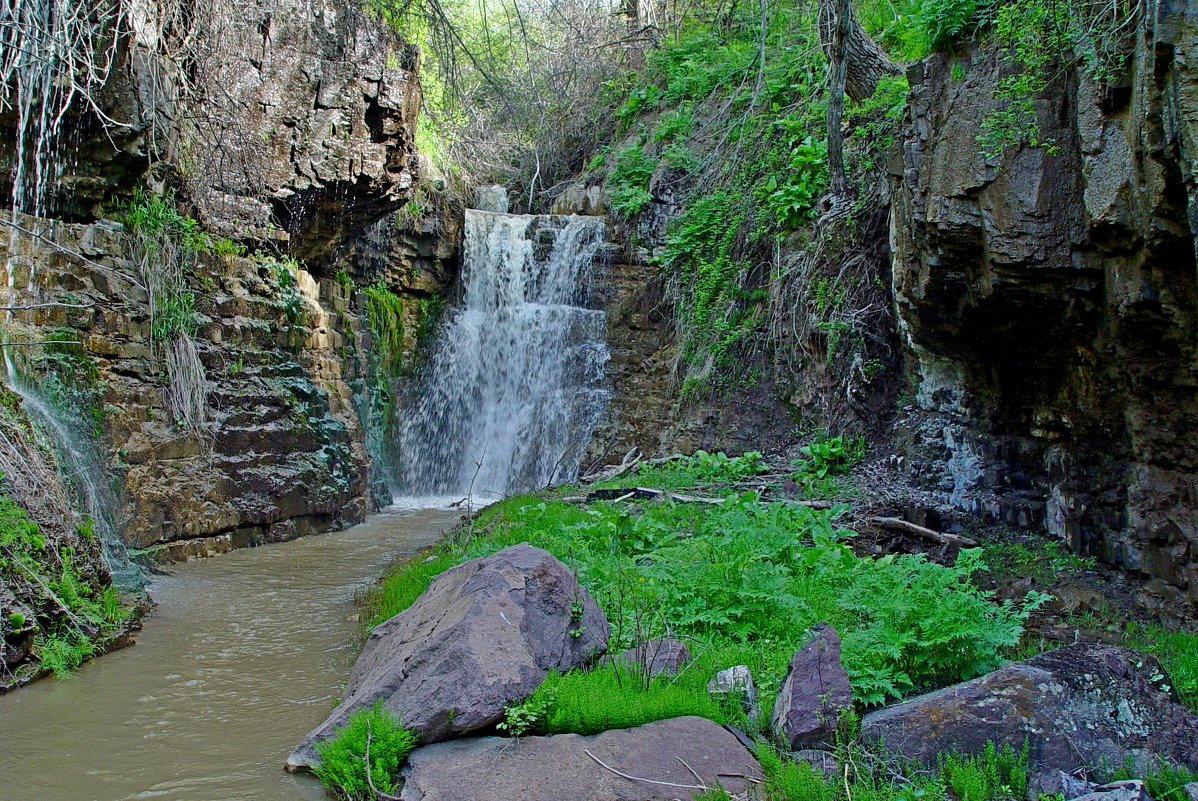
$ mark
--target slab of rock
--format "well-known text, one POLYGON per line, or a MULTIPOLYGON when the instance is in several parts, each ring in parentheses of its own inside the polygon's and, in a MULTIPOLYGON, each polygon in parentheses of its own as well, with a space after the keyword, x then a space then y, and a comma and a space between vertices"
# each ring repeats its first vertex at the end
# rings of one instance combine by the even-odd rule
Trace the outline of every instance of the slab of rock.
POLYGON ((674 676, 690 663, 692 658, 688 647, 679 640, 668 638, 658 638, 643 643, 635 648, 626 650, 614 656, 604 658, 623 666, 629 667, 641 673, 654 677, 660 675, 674 676))
POLYGON ((1141 771, 1153 758, 1164 758, 1198 770, 1198 716, 1177 702, 1165 686, 1169 682, 1155 659, 1117 646, 1083 643, 1048 652, 1024 662, 1010 664, 991 674, 916 698, 902 704, 867 714, 861 723, 865 739, 884 742, 888 749, 931 766, 939 753, 951 749, 972 753, 980 752, 989 740, 1019 749, 1026 738, 1030 746, 1030 760, 1042 773, 1102 764, 1123 765, 1128 758, 1141 771))
POLYGON ((544 550, 520 544, 455 567, 438 576, 410 608, 374 628, 353 670, 342 702, 324 723, 308 734, 286 763, 289 770, 303 770, 317 763, 314 742, 327 738, 355 711, 380 701, 427 744, 492 725, 502 718, 505 706, 529 697, 550 670, 564 671, 586 664, 605 651, 610 631, 605 616, 564 564, 544 550))
POLYGON ((1073 799, 1093 792, 1097 786, 1093 783, 1077 777, 1067 772, 1058 770, 1045 772, 1040 775, 1038 791, 1043 794, 1057 794, 1066 799, 1073 799))
POLYGON ((692 768, 708 787, 723 786, 730 794, 745 793, 746 781, 738 776, 762 777, 759 765, 733 734, 713 722, 697 717, 685 717, 651 723, 637 728, 611 731, 588 737, 570 734, 548 737, 463 739, 421 748, 412 753, 404 770, 406 782, 400 796, 403 801, 642 801, 688 798, 698 791, 685 788, 698 786, 692 768), (684 786, 657 784, 622 777, 598 764, 586 751, 615 770, 633 777, 684 786))
POLYGON ((1183 789, 1189 801, 1198 801, 1198 782, 1192 782, 1184 785, 1183 789))
POLYGON ((1092 791, 1073 800, 1074 801, 1154 801, 1148 794, 1142 781, 1138 780, 1123 780, 1095 787, 1092 791))
POLYGON ((841 711, 852 706, 852 687, 840 661, 841 644, 836 629, 821 623, 813 629, 814 638, 796 652, 780 688, 771 719, 771 730, 778 741, 795 750, 811 748, 832 740, 841 711))

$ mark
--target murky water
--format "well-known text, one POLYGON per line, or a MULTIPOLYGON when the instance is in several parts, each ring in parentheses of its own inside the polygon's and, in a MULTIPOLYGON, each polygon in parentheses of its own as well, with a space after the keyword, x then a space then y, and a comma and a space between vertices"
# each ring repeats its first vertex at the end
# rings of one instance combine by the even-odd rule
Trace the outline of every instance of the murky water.
POLYGON ((254 549, 176 567, 174 576, 159 579, 150 589, 158 605, 135 646, 92 662, 67 681, 46 680, 0 698, 0 801, 122 801, 128 799, 160 799, 164 801, 290 801, 325 798, 319 783, 309 777, 286 775, 281 765, 298 740, 325 717, 349 672, 355 653, 354 593, 371 582, 392 558, 431 543, 460 513, 426 510, 382 514, 351 530, 254 549))

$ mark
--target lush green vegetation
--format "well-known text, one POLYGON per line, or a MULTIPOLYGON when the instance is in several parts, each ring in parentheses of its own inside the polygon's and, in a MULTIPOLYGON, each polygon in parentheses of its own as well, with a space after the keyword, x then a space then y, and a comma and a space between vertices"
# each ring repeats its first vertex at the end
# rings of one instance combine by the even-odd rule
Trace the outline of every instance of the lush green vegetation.
POLYGON ((332 738, 317 743, 316 748, 320 761, 314 772, 324 785, 338 797, 347 801, 366 801, 377 798, 370 785, 382 793, 395 793, 398 769, 417 743, 417 737, 402 726, 396 718, 378 702, 372 707, 358 710, 351 714, 346 725, 338 728, 332 738), (367 750, 369 750, 369 776, 367 764, 367 750))
POLYGON ((1198 632, 1170 631, 1158 625, 1132 624, 1126 626, 1125 635, 1128 646, 1156 656, 1169 675, 1173 688, 1184 703, 1198 712, 1198 632))
MULTIPOLYGON (((96 637, 112 633, 129 617, 130 611, 123 606, 116 590, 112 586, 98 587, 84 579, 77 565, 75 555, 69 547, 54 548, 35 521, 30 519, 26 511, 7 496, 0 495, 0 578, 10 587, 31 586, 36 593, 51 600, 55 611, 38 617, 39 632, 35 641, 35 650, 42 667, 61 678, 67 676, 94 653, 96 637)), ((13 613, 6 620, 9 627, 16 629, 29 623, 21 613, 13 613)))
MULTIPOLYGON (((853 533, 836 526, 837 511, 763 501, 756 493, 727 490, 720 505, 678 503, 662 500, 640 504, 597 502, 584 506, 544 497, 516 497, 495 505, 432 552, 396 567, 369 601, 369 619, 375 623, 406 609, 437 573, 452 565, 526 540, 562 558, 601 605, 612 624, 612 649, 669 632, 702 644, 695 650, 717 652, 753 667, 766 697, 780 682, 788 660, 810 626, 826 620, 842 632, 845 663, 860 702, 871 705, 922 688, 966 678, 996 667, 1020 638, 1023 620, 1043 599, 1035 593, 1022 603, 995 603, 970 580, 984 566, 979 549, 963 551, 954 566, 939 566, 919 556, 860 557, 849 547, 853 533)), ((696 473, 711 477, 713 463, 724 462, 733 473, 752 473, 758 457, 731 459, 703 454, 687 461, 667 463, 637 476, 636 484, 650 484, 657 473, 671 486, 694 486, 696 473)), ((555 703, 568 705, 559 689, 571 680, 562 678, 555 703)), ((587 678, 610 685, 614 678, 587 678)))

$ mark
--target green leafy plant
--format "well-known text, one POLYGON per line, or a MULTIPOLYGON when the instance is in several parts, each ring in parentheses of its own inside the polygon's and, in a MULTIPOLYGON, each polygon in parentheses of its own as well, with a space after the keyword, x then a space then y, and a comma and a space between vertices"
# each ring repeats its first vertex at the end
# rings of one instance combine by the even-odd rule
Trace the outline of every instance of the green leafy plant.
POLYGON ((352 713, 345 725, 337 728, 331 738, 315 744, 319 762, 313 772, 329 790, 344 801, 367 801, 375 797, 370 785, 384 793, 394 793, 399 769, 418 742, 416 735, 402 726, 398 719, 382 706, 380 701, 373 706, 360 709, 352 713), (367 772, 367 751, 369 747, 369 782, 367 772))
MULTIPOLYGON (((706 650, 754 667, 763 695, 780 682, 788 661, 808 628, 822 620, 836 626, 843 637, 843 660, 859 700, 870 705, 916 690, 966 678, 996 667, 1019 641, 1026 618, 1045 598, 1033 593, 1021 602, 997 603, 970 580, 984 565, 979 550, 963 550, 954 566, 943 566, 914 555, 871 559, 856 555, 846 540, 853 535, 836 527, 832 511, 779 503, 763 503, 756 493, 728 491, 720 504, 594 502, 584 507, 541 497, 515 497, 489 507, 470 526, 426 554, 397 565, 367 599, 367 621, 374 624, 403 610, 417 598, 434 576, 450 566, 524 541, 547 550, 566 562, 612 623, 612 648, 628 648, 645 638, 664 635, 694 637, 708 643, 706 650)), ((560 682, 617 682, 617 678, 573 678, 571 673, 560 682)), ((637 476, 641 486, 653 486, 653 474, 637 476)), ((573 696, 567 692, 556 700, 558 709, 573 696)), ((696 696, 706 697, 705 687, 692 687, 696 696)))
POLYGON ((612 209, 626 216, 633 216, 638 214, 652 202, 652 195, 649 190, 649 181, 657 164, 647 156, 640 144, 633 144, 617 153, 607 180, 609 199, 612 209))

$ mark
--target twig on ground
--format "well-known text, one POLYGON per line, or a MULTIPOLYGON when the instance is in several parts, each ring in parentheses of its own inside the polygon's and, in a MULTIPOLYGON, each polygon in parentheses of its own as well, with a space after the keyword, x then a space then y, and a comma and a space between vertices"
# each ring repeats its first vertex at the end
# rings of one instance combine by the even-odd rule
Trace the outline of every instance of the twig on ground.
POLYGON ((710 791, 712 788, 704 784, 698 785, 691 785, 643 778, 630 775, 622 772, 612 767, 601 760, 593 754, 590 750, 584 749, 584 753, 603 768, 618 776, 634 781, 663 786, 692 790, 710 791))

